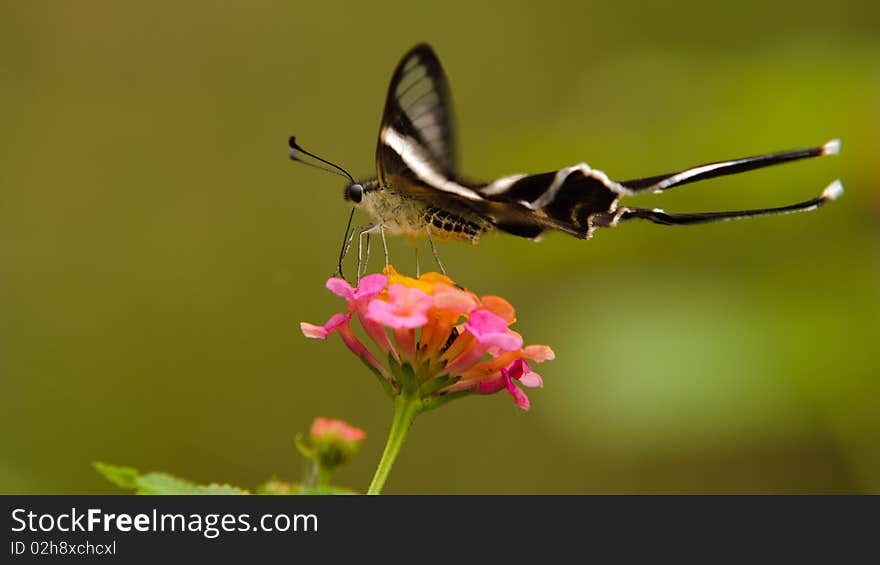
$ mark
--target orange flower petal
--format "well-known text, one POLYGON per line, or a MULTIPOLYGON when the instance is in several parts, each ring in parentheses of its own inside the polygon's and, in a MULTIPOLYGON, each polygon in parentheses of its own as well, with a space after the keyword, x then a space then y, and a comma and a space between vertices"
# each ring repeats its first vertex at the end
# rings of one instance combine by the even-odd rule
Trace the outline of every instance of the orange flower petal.
POLYGON ((453 286, 455 285, 454 281, 445 275, 439 273, 433 272, 429 272, 422 275, 419 279, 422 282, 433 285, 440 284, 444 284, 448 285, 453 286))
POLYGON ((491 312, 504 319, 508 325, 515 323, 515 311, 513 307, 509 302, 502 298, 497 296, 484 296, 482 299, 482 306, 491 312))

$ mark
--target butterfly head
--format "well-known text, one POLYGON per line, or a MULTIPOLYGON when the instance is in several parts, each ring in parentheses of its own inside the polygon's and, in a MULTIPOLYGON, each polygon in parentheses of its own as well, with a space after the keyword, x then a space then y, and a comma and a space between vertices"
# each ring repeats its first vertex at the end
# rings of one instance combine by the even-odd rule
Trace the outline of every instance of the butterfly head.
POLYGON ((347 185, 344 191, 344 199, 351 202, 356 205, 361 203, 363 199, 365 191, 364 186, 360 183, 354 183, 347 185))

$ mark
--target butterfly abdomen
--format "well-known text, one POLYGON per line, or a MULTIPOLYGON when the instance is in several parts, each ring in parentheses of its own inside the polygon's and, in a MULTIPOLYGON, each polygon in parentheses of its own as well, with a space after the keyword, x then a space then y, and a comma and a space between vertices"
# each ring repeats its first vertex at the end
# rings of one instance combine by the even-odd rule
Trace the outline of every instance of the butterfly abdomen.
POLYGON ((477 214, 464 209, 453 211, 430 205, 422 200, 390 189, 367 190, 360 206, 376 220, 388 233, 404 235, 414 238, 425 238, 429 229, 433 238, 440 240, 458 240, 475 244, 483 234, 492 229, 492 224, 477 214))
POLYGON ((481 236, 492 228, 486 220, 473 214, 461 215, 453 213, 437 207, 427 207, 424 212, 423 221, 431 231, 433 237, 440 239, 463 240, 476 244, 481 236))

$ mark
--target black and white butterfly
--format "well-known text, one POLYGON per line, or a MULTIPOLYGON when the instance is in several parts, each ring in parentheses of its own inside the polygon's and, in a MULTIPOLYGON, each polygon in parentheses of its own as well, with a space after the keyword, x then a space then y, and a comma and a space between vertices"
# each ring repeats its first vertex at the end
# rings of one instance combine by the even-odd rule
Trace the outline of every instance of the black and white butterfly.
POLYGON ((351 182, 345 187, 344 198, 370 215, 375 222, 352 232, 350 216, 337 271, 341 276, 342 261, 356 233, 359 238, 373 234, 399 234, 414 238, 427 237, 438 263, 434 239, 461 240, 476 244, 481 236, 494 229, 534 240, 547 230, 556 230, 584 239, 590 238, 597 227, 612 227, 635 218, 665 225, 687 225, 814 210, 844 193, 840 180, 833 181, 819 196, 802 202, 773 208, 694 213, 668 213, 663 210, 620 206, 620 198, 645 193, 658 193, 677 186, 724 175, 729 175, 790 161, 838 153, 840 140, 833 140, 821 146, 710 163, 672 173, 618 182, 584 163, 540 174, 505 176, 487 184, 462 181, 456 167, 451 98, 447 78, 436 54, 428 44, 420 44, 407 52, 394 70, 385 104, 376 151, 377 177, 358 183, 342 168, 306 151, 290 138, 290 158, 314 165, 303 159, 303 154, 342 171, 351 182))

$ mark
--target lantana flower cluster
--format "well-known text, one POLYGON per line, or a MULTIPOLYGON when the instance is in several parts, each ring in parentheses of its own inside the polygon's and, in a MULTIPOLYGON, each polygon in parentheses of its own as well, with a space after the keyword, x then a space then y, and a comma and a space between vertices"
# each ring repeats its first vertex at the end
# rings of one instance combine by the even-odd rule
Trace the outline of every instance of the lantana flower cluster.
POLYGON ((342 420, 318 417, 313 421, 308 437, 304 439, 297 437, 296 445, 299 450, 306 458, 314 460, 330 470, 349 460, 359 449, 366 436, 364 431, 348 424, 342 420))
POLYGON ((383 273, 369 275, 361 279, 356 288, 341 278, 331 278, 325 283, 329 291, 347 300, 347 312, 333 315, 323 326, 301 322, 301 330, 306 337, 320 339, 336 334, 379 377, 390 396, 418 395, 428 408, 469 393, 490 394, 506 390, 520 408, 529 410, 530 401, 521 387, 542 387, 543 381, 530 365, 555 358, 552 349, 544 345, 525 345, 522 336, 509 327, 515 322, 515 310, 505 299, 495 296, 481 297, 456 285, 450 278, 437 273, 427 273, 416 279, 398 274, 393 268, 387 266, 383 273), (352 322, 355 317, 378 353, 374 354, 355 333, 352 322))

